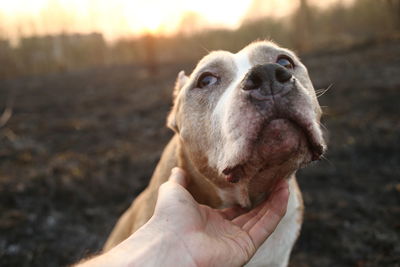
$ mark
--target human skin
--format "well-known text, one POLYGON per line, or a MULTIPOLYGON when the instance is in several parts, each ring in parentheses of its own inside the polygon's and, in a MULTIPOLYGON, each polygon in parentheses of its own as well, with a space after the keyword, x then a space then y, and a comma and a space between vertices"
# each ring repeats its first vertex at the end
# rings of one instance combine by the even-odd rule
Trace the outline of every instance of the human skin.
POLYGON ((220 210, 214 209, 207 206, 198 204, 185 188, 187 184, 184 171, 178 168, 174 168, 168 181, 160 187, 154 214, 150 220, 131 236, 114 248, 106 253, 81 263, 77 266, 212 266, 241 266, 251 259, 258 248, 274 231, 286 211, 289 194, 287 181, 283 178, 278 182, 269 198, 250 211, 237 207, 220 210))

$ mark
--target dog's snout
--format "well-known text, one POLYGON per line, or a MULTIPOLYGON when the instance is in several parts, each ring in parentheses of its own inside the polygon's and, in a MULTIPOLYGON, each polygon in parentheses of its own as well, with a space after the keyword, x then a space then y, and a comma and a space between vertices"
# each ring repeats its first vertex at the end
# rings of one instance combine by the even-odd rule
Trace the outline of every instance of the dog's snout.
POLYGON ((292 75, 287 69, 278 64, 270 64, 258 65, 252 68, 244 79, 242 89, 245 91, 250 91, 254 90, 261 91, 263 95, 271 95, 279 93, 281 87, 287 82, 291 79, 292 75))

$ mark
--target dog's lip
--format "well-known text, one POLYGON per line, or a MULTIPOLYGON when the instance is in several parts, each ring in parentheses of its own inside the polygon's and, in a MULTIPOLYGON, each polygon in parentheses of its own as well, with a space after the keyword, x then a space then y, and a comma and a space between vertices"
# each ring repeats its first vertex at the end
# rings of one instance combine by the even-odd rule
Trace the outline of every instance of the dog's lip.
POLYGON ((322 143, 318 142, 318 141, 315 135, 315 132, 309 128, 302 128, 302 130, 306 133, 308 144, 309 142, 310 149, 312 156, 311 160, 314 161, 320 160, 324 152, 325 148, 325 147, 322 143))
POLYGON ((240 178, 244 177, 245 175, 244 164, 237 164, 236 166, 230 167, 225 168, 222 173, 226 176, 226 180, 230 183, 235 183, 239 182, 240 178))
POLYGON ((293 117, 289 120, 296 125, 305 133, 311 154, 311 161, 315 161, 320 160, 322 156, 325 151, 325 144, 323 143, 323 139, 318 135, 320 135, 315 127, 312 122, 308 121, 308 120, 295 117, 293 117))
MULTIPOLYGON (((322 137, 318 131, 315 127, 311 120, 302 117, 295 114, 287 114, 287 116, 278 116, 271 118, 264 123, 266 128, 272 121, 282 119, 287 120, 298 127, 305 135, 311 155, 311 161, 315 161, 320 160, 326 148, 322 137)), ((264 127, 260 128, 263 129, 264 127)))
MULTIPOLYGON (((325 145, 322 138, 313 124, 309 120, 295 117, 294 115, 290 117, 275 117, 265 122, 266 127, 268 127, 269 123, 275 120, 284 119, 289 121, 293 124, 297 126, 305 135, 309 150, 311 154, 311 161, 315 161, 320 159, 325 151, 325 145)), ((229 166, 225 168, 222 172, 225 176, 227 181, 231 183, 236 183, 240 181, 240 179, 246 177, 247 169, 249 162, 245 161, 237 164, 233 166, 229 166)), ((262 172, 265 168, 265 166, 260 167, 262 168, 257 168, 256 173, 262 172)), ((265 128, 261 127, 263 129, 265 128)))

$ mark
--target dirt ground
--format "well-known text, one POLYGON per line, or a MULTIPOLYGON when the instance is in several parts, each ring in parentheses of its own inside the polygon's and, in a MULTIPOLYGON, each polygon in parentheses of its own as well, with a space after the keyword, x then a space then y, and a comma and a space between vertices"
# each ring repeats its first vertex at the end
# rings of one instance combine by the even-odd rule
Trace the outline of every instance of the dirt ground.
MULTIPOLYGON (((171 92, 175 77, 180 69, 192 70, 194 61, 181 64, 163 64, 156 78, 149 79, 143 66, 124 66, 37 77, 27 77, 16 80, 0 81, 0 106, 4 106, 7 96, 14 91, 16 95, 13 118, 0 131, 0 266, 61 266, 70 264, 99 250, 118 217, 141 190, 146 186, 163 148, 173 133, 165 128, 165 118, 171 106, 171 92)), ((329 150, 326 159, 300 171, 298 176, 305 200, 305 219, 302 231, 291 258, 291 266, 400 266, 400 40, 372 42, 342 50, 304 55, 303 60, 308 67, 316 89, 333 87, 319 99, 325 110, 324 124, 328 130, 329 150)))

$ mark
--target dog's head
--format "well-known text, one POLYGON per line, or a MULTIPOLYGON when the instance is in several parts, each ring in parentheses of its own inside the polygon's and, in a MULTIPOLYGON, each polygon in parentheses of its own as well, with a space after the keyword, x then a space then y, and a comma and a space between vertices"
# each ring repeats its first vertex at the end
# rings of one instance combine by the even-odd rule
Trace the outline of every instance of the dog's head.
POLYGON ((312 161, 319 159, 325 150, 325 146, 319 122, 322 113, 306 68, 293 52, 282 48, 270 42, 255 42, 235 54, 224 51, 212 52, 200 61, 189 78, 182 71, 179 75, 174 93, 174 107, 168 118, 168 126, 178 133, 186 153, 199 172, 209 179, 220 188, 237 188, 245 196, 236 201, 243 206, 247 206, 270 188, 277 179, 290 177, 297 169, 312 161))

